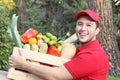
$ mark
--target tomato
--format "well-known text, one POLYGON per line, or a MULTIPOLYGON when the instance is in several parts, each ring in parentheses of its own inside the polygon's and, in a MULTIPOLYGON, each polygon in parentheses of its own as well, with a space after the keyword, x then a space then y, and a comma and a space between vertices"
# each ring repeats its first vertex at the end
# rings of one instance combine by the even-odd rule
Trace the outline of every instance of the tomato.
POLYGON ((60 51, 56 48, 56 46, 51 45, 48 49, 47 53, 51 55, 57 56, 61 56, 61 55, 60 51))
POLYGON ((33 37, 34 38, 37 36, 38 32, 38 31, 32 28, 28 29, 24 34, 22 34, 20 38, 23 43, 27 43, 29 39, 33 37))

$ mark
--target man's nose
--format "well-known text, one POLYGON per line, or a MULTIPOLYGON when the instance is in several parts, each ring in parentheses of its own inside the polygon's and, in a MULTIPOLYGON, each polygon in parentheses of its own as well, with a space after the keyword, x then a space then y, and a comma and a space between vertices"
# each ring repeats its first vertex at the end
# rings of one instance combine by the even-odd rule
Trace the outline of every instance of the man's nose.
POLYGON ((83 25, 81 29, 82 30, 86 30, 87 26, 86 28, 86 25, 83 25))

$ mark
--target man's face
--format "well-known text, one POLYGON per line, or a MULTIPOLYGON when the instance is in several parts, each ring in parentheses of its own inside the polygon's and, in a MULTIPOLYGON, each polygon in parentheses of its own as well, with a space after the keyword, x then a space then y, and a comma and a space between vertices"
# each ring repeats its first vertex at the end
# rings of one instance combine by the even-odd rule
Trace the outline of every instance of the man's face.
POLYGON ((76 33, 79 40, 82 45, 87 43, 96 39, 96 35, 98 34, 100 30, 99 27, 96 26, 96 22, 92 21, 90 17, 88 16, 82 16, 77 20, 76 25, 76 33))

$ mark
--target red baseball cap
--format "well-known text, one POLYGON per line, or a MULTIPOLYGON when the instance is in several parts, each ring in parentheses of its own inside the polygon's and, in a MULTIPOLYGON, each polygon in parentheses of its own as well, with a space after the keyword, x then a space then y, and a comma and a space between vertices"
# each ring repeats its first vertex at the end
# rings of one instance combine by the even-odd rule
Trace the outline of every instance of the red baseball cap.
POLYGON ((77 20, 81 15, 86 14, 94 21, 98 22, 99 25, 100 23, 100 19, 97 13, 91 10, 82 10, 84 11, 77 12, 74 16, 75 19, 77 20))

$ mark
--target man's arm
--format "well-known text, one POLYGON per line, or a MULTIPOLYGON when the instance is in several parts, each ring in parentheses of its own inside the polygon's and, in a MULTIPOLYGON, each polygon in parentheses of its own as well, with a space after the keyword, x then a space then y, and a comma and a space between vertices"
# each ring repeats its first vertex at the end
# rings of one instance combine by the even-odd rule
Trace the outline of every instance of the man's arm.
POLYGON ((64 66, 65 65, 63 65, 59 67, 50 67, 42 65, 36 64, 31 63, 26 61, 23 57, 18 55, 19 56, 14 56, 12 55, 9 59, 10 66, 11 66, 24 70, 28 71, 33 74, 38 76, 39 77, 43 79, 50 80, 69 80, 73 79, 72 76, 67 70, 64 66))

